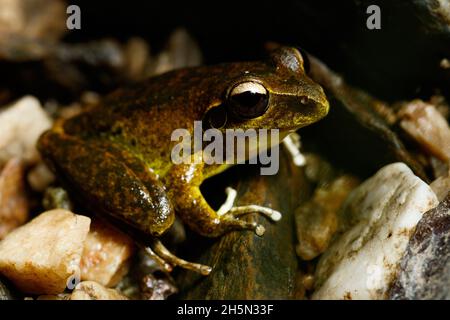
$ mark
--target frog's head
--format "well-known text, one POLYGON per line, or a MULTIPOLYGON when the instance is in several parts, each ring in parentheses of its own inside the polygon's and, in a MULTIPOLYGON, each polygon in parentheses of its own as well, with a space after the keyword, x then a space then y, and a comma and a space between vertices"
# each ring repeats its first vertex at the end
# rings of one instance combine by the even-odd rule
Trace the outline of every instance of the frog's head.
POLYGON ((244 129, 254 128, 279 129, 282 136, 299 128, 318 121, 328 113, 329 105, 323 90, 320 86, 308 77, 305 71, 305 60, 299 50, 289 47, 281 47, 270 53, 270 59, 264 61, 244 64, 238 68, 239 72, 230 77, 224 95, 220 108, 211 108, 207 119, 212 127, 223 129, 244 129))

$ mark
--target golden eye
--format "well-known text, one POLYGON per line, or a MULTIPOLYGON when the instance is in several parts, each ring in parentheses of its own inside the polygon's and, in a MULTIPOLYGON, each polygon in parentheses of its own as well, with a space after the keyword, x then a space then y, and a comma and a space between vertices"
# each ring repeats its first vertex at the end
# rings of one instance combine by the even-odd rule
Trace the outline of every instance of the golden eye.
POLYGON ((256 82, 249 81, 238 84, 231 89, 228 96, 228 105, 229 111, 239 119, 250 119, 258 117, 265 113, 268 106, 269 96, 268 92, 264 86, 256 82))

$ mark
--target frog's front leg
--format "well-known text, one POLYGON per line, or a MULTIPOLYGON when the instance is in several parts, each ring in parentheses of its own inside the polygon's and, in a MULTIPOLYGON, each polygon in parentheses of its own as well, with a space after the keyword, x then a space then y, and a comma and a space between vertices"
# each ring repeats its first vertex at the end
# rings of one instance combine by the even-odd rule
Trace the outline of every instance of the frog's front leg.
POLYGON ((260 224, 239 219, 239 216, 250 213, 259 213, 278 221, 281 216, 278 212, 269 208, 254 205, 241 207, 236 207, 225 210, 216 211, 212 209, 204 198, 200 190, 200 186, 203 180, 202 170, 203 164, 181 164, 173 167, 165 178, 169 196, 174 204, 177 215, 193 230, 204 236, 213 237, 220 236, 230 231, 239 230, 253 230, 259 237, 264 234, 265 228, 260 224))

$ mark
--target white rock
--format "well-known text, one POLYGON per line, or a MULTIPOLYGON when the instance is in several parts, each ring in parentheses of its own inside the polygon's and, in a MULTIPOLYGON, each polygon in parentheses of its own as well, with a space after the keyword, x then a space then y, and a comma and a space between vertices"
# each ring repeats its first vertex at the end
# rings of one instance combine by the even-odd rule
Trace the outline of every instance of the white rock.
POLYGON ((28 163, 33 163, 40 158, 36 147, 36 143, 41 133, 50 128, 52 124, 51 120, 42 108, 39 101, 35 97, 29 96, 24 97, 5 109, 1 109, 0 114, 0 164, 4 163, 11 158, 15 157, 20 158, 28 163))
POLYGON ((0 242, 0 273, 9 278, 22 292, 40 294, 58 294, 64 291, 70 277, 80 272, 80 261, 84 242, 89 231, 90 219, 84 216, 74 214, 68 210, 57 209, 42 213, 30 222, 16 229, 0 242))
POLYGON ((312 298, 317 299, 384 299, 391 283, 395 276, 400 260, 405 250, 410 237, 423 213, 436 206, 438 202, 436 196, 429 186, 419 178, 403 163, 394 163, 383 168, 375 175, 367 180, 350 194, 343 207, 343 215, 348 224, 348 229, 333 244, 320 259, 316 272, 316 290, 312 298))

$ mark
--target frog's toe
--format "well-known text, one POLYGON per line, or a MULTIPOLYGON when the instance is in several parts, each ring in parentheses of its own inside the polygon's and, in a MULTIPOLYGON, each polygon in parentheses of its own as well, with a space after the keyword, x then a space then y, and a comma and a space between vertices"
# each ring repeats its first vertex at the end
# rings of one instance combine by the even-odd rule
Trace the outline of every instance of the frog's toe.
POLYGON ((230 187, 226 188, 227 198, 223 205, 217 211, 218 216, 222 216, 226 214, 230 214, 237 217, 243 215, 253 213, 259 213, 276 222, 280 220, 282 216, 280 212, 268 207, 265 207, 257 205, 252 205, 233 207, 237 194, 236 190, 230 187))
POLYGON ((240 216, 252 213, 257 213, 263 215, 272 220, 276 222, 280 220, 282 216, 280 212, 271 208, 257 205, 249 205, 245 206, 240 206, 231 208, 227 213, 227 214, 231 214, 235 216, 240 216))
POLYGON ((228 214, 223 215, 220 220, 220 224, 222 225, 222 228, 229 231, 234 230, 250 230, 254 232, 257 236, 263 236, 265 232, 265 227, 262 225, 255 222, 251 222, 242 220, 236 218, 236 216, 230 213, 226 213, 228 214))
POLYGON ((150 254, 156 254, 161 260, 170 265, 182 267, 182 268, 197 272, 203 275, 208 275, 213 270, 210 266, 199 264, 194 263, 186 261, 178 257, 173 254, 158 240, 154 239, 150 245, 151 249, 148 247, 146 251, 150 254))

